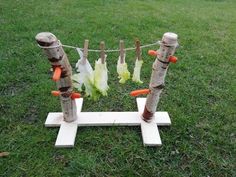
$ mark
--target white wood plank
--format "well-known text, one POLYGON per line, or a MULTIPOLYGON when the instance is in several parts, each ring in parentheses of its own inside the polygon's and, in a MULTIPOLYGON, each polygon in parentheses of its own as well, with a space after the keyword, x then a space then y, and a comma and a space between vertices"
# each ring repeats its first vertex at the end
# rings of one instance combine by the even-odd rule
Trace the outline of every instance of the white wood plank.
POLYGON ((77 110, 77 114, 78 116, 81 111, 82 111, 83 99, 84 98, 78 98, 80 99, 75 99, 76 106, 77 110))
POLYGON ((146 101, 146 98, 136 98, 136 99, 138 110, 140 113, 143 113, 146 101))
POLYGON ((77 122, 72 122, 68 123, 63 121, 63 122, 60 127, 60 128, 55 145, 55 147, 74 147, 74 144, 77 131, 78 125, 77 127, 77 122))
MULTIPOLYGON (((155 119, 150 122, 148 122, 148 123, 143 120, 141 120, 141 129, 143 141, 143 144, 146 146, 160 146, 162 144, 160 136, 156 122, 156 121, 160 120, 162 116, 165 118, 163 119, 167 118, 166 115, 163 116, 163 112, 158 115, 155 114, 155 119)), ((138 98, 136 99, 139 113, 142 114, 144 109, 146 98, 138 98)))
MULTIPOLYGON (((114 125, 127 126, 137 126, 141 124, 141 113, 137 112, 81 112, 78 114, 78 118, 77 120, 78 126, 110 126, 114 125)), ((63 117, 62 113, 49 113, 46 121, 45 124, 46 127, 59 127, 63 121, 63 117)), ((171 123, 167 112, 158 112, 154 115, 156 115, 154 122, 159 126, 170 125, 171 123)))
POLYGON ((59 127, 63 121, 63 114, 60 112, 53 112, 49 113, 45 122, 45 127, 59 127))
POLYGON ((129 126, 135 126, 140 125, 140 114, 137 112, 81 112, 79 116, 78 117, 78 126, 110 126, 117 125, 124 126, 122 125, 129 126))
MULTIPOLYGON (((141 124, 141 119, 140 119, 145 103, 146 98, 137 98, 137 101, 139 112, 80 112, 82 108, 83 99, 76 99, 77 110, 78 118, 76 122, 78 123, 78 126, 110 126, 114 125, 129 126, 136 126, 141 124)), ((49 113, 46 121, 45 124, 46 127, 58 127, 63 121, 62 113, 49 113)), ((170 125, 171 123, 169 116, 167 112, 156 112, 155 114, 155 118, 154 123, 155 121, 158 126, 170 125)))
MULTIPOLYGON (((53 112, 49 113, 45 122, 45 127, 59 127, 63 121, 63 116, 62 112, 53 112)), ((75 99, 75 103, 77 108, 77 114, 78 116, 81 111, 82 110, 83 98, 78 98, 80 99, 75 99)))
POLYGON ((143 141, 144 146, 160 146, 162 144, 160 136, 157 125, 154 121, 148 122, 148 123, 142 120, 141 123, 141 129, 143 141))
POLYGON ((154 122, 159 126, 167 126, 171 125, 171 120, 169 116, 168 112, 156 112, 155 114, 155 118, 154 122))

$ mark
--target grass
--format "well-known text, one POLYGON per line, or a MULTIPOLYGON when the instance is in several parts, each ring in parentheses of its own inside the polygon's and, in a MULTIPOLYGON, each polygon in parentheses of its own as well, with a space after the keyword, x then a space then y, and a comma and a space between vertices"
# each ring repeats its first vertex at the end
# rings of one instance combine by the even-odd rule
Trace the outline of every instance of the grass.
MULTIPOLYGON (((235 132, 236 128, 235 120, 236 116, 236 79, 235 75, 236 65, 235 59, 236 33, 236 2, 232 0, 201 0, 197 1, 179 0, 157 1, 153 0, 141 1, 129 1, 93 0, 89 1, 25 0, 18 1, 8 0, 0 0, 0 7, 0 97, 0 151, 10 152, 9 156, 0 159, 0 176, 127 176, 236 176, 236 136, 235 132), (43 31, 49 31, 53 33, 65 44, 82 46, 84 39, 90 39, 90 48, 98 48, 100 40, 105 40, 107 48, 117 48, 120 39, 124 39, 127 47, 133 46, 134 39, 138 37, 143 44, 154 42, 162 37, 164 32, 173 31, 179 35, 180 48, 175 55, 179 57, 179 62, 170 66, 166 80, 166 86, 157 109, 169 112, 172 120, 172 127, 160 128, 160 132, 163 142, 163 146, 156 148, 145 148, 142 144, 140 127, 111 127, 79 128, 74 149, 55 149, 54 144, 58 130, 57 128, 48 129, 44 127, 44 122, 48 112, 60 111, 60 104, 58 98, 50 97, 50 91, 56 88, 50 78, 48 61, 36 44, 34 38, 37 33, 43 31)), ((142 73, 143 85, 136 85, 130 81, 124 85, 118 84, 116 69, 117 54, 110 54, 108 58, 109 80, 110 91, 108 97, 103 97, 97 102, 85 99, 83 111, 133 111, 137 110, 135 99, 129 96, 129 92, 135 89, 148 87, 153 59, 147 55, 147 50, 143 50, 144 62, 142 73)), ((74 50, 65 49, 73 67, 77 61, 78 55, 74 50)), ((131 71, 134 65, 134 53, 130 52, 127 55, 127 62, 131 71)), ((89 59, 93 65, 99 55, 89 52, 89 59)))

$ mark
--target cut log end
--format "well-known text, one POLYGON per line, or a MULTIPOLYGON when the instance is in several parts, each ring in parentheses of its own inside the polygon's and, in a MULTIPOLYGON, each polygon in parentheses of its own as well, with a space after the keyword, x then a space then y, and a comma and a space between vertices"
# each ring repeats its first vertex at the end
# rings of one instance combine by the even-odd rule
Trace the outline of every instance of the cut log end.
POLYGON ((168 32, 164 34, 162 40, 165 44, 170 45, 177 45, 177 43, 178 35, 174 33, 170 32, 168 32))
POLYGON ((57 41, 57 39, 55 35, 49 32, 40 32, 42 33, 38 33, 35 38, 38 44, 42 46, 50 46, 52 44, 57 41))

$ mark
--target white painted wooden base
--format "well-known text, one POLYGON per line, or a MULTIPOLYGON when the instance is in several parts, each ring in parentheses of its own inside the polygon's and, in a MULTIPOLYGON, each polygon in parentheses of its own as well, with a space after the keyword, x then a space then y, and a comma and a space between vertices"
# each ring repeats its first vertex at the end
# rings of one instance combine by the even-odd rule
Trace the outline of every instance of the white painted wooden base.
POLYGON ((143 140, 143 144, 146 146, 159 146, 162 144, 160 136, 158 129, 158 126, 166 126, 171 125, 171 121, 167 112, 156 112, 153 120, 148 123, 142 120, 141 116, 145 106, 146 98, 137 98, 138 112, 81 112, 83 101, 82 97, 81 99, 76 99, 77 113, 77 120, 73 122, 68 123, 63 120, 63 114, 61 113, 53 112, 48 114, 45 124, 46 127, 60 127, 60 128, 55 145, 57 147, 73 147, 74 145, 76 135, 78 126, 137 126, 141 125, 141 129, 143 140))

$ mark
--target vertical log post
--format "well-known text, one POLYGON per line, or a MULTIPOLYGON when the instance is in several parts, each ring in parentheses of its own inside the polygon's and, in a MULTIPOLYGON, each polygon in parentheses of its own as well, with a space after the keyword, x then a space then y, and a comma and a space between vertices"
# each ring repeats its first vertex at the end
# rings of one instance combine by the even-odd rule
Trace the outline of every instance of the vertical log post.
POLYGON ((152 73, 149 88, 150 92, 147 96, 146 102, 143 114, 142 115, 143 120, 147 122, 151 121, 153 118, 159 101, 160 95, 164 86, 164 82, 169 63, 175 52, 176 48, 178 45, 177 38, 178 38, 177 34, 173 33, 165 33, 160 44, 160 48, 157 52, 157 57, 154 63, 153 62, 152 73))
POLYGON ((40 47, 44 50, 44 52, 48 58, 54 71, 54 75, 56 75, 56 72, 60 74, 55 81, 56 81, 57 87, 60 92, 60 99, 64 120, 67 122, 71 122, 76 120, 77 118, 76 111, 75 100, 71 98, 72 94, 72 82, 71 78, 72 72, 71 66, 68 59, 66 54, 63 49, 60 42, 56 37, 56 36, 51 33, 47 32, 44 32, 37 34, 35 38, 40 47), (61 70, 61 72, 57 71, 61 70))

